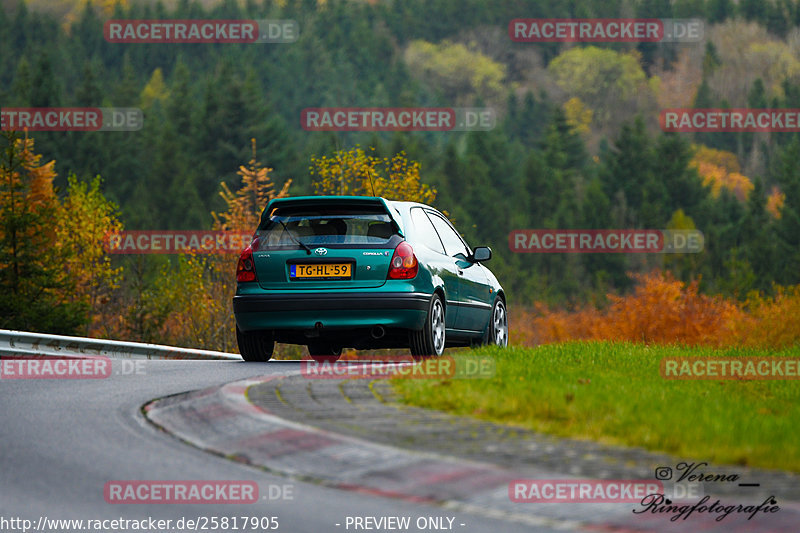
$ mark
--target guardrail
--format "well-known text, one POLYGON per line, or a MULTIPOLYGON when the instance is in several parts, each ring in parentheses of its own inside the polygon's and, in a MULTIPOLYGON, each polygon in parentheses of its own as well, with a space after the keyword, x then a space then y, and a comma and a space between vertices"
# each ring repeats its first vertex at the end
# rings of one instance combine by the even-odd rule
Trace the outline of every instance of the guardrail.
POLYGON ((152 344, 89 338, 44 334, 0 329, 0 355, 27 355, 45 357, 53 356, 66 357, 104 356, 114 359, 182 359, 205 360, 241 360, 240 355, 221 352, 186 348, 181 348, 152 344))

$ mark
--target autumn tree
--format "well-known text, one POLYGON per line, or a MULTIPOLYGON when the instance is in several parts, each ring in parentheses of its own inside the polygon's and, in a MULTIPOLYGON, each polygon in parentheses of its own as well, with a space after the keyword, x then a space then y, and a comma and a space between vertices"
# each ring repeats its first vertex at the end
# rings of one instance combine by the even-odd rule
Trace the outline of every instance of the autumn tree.
POLYGON ((213 213, 214 227, 219 230, 247 231, 254 230, 258 224, 262 212, 270 200, 287 196, 292 180, 288 179, 278 191, 271 177, 273 169, 265 166, 256 159, 256 140, 251 138, 252 156, 247 166, 241 165, 237 173, 241 179, 241 185, 234 193, 225 182, 221 182, 219 194, 225 203, 227 210, 221 213, 213 213))
MULTIPOLYGON (((152 336, 149 340, 173 345, 193 347, 231 352, 236 350, 235 325, 230 302, 235 290, 235 268, 238 254, 219 253, 210 255, 181 254, 176 261, 162 264, 153 284, 142 291, 141 301, 131 303, 127 311, 128 315, 141 317, 144 322, 139 328, 152 336)), ((257 160, 255 139, 251 139, 252 155, 247 165, 240 166, 237 173, 241 179, 241 186, 232 190, 224 181, 220 183, 220 195, 227 209, 221 212, 212 212, 214 230, 242 233, 252 233, 258 225, 261 213, 270 199, 287 196, 293 180, 289 179, 278 189, 271 176, 272 170, 257 160)))
POLYGON ((690 163, 692 167, 696 169, 705 186, 709 186, 712 194, 715 198, 719 197, 721 189, 725 188, 732 192, 743 203, 753 189, 753 184, 749 178, 742 174, 736 155, 730 152, 709 148, 702 145, 694 146, 695 152, 690 163))
POLYGON ((716 65, 709 77, 709 85, 714 94, 731 102, 733 107, 743 106, 747 101, 749 92, 757 78, 762 80, 768 98, 783 95, 782 82, 786 79, 795 79, 800 73, 800 60, 797 55, 797 45, 790 41, 781 41, 769 33, 767 29, 754 22, 750 22, 739 19, 731 19, 710 28, 707 36, 713 44, 712 50, 717 57, 716 65))
POLYGON ((404 57, 406 64, 435 90, 440 91, 447 101, 467 105, 477 96, 485 100, 493 100, 499 98, 503 90, 503 81, 506 75, 506 65, 495 62, 491 58, 460 43, 443 42, 439 44, 418 40, 410 43, 405 52, 404 57))
POLYGON ((85 333, 92 336, 98 333, 97 323, 104 319, 103 308, 111 297, 111 293, 118 287, 123 267, 114 267, 104 244, 110 234, 122 231, 122 224, 118 218, 118 210, 116 205, 105 198, 101 190, 102 179, 98 175, 90 181, 81 181, 74 175, 69 175, 68 180, 68 188, 66 196, 57 210, 54 220, 56 231, 56 243, 64 252, 62 266, 74 285, 67 297, 69 301, 86 303, 92 311, 91 316, 92 322, 85 333))
POLYGON ((69 258, 70 247, 60 244, 57 228, 59 205, 52 183, 56 175, 53 161, 42 163, 42 156, 34 152, 33 139, 20 137, 16 132, 2 132, 3 150, 0 165, 0 328, 67 334, 74 334, 87 320, 87 303, 67 297, 74 291, 75 283, 62 266, 69 258))
POLYGON ((584 105, 584 103, 577 97, 573 97, 563 104, 563 107, 568 123, 574 132, 581 134, 588 134, 590 131, 590 127, 593 115, 593 111, 584 105))
POLYGON ((360 146, 347 151, 343 150, 336 151, 333 156, 312 157, 311 174, 317 194, 338 195, 381 196, 396 200, 414 201, 424 203, 432 203, 436 196, 436 190, 420 180, 420 163, 408 160, 405 153, 401 151, 391 158, 367 154, 360 146))
POLYGON ((551 62, 548 69, 558 86, 562 88, 569 97, 576 97, 591 110, 598 125, 605 126, 630 117, 630 110, 639 98, 646 97, 655 98, 655 93, 652 88, 654 77, 650 82, 640 64, 640 57, 636 52, 620 53, 613 50, 592 46, 571 48, 562 53, 551 62))

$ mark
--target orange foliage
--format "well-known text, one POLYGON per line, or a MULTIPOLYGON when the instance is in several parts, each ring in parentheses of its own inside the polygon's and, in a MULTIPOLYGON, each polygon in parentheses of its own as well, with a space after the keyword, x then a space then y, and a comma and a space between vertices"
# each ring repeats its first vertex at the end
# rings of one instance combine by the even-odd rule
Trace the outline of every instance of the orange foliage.
POLYGON ((624 297, 609 295, 612 304, 603 311, 590 306, 576 311, 550 310, 541 305, 537 305, 534 312, 518 311, 512 315, 512 338, 521 339, 522 343, 531 345, 577 339, 592 340, 612 340, 648 343, 723 346, 730 345, 742 335, 736 329, 745 325, 743 311, 734 303, 723 299, 699 294, 697 280, 687 285, 668 274, 655 272, 648 275, 633 274, 638 282, 633 294, 624 297))
POLYGON ((701 59, 690 53, 687 48, 679 54, 677 61, 670 65, 657 66, 655 73, 661 80, 660 89, 658 93, 658 103, 660 108, 673 108, 690 107, 702 80, 702 70, 701 59))
POLYGON ((725 171, 729 173, 740 173, 741 169, 736 155, 731 152, 727 151, 709 148, 703 145, 694 145, 695 153, 692 161, 703 161, 722 168, 725 171))
POLYGON ((741 174, 738 161, 733 153, 709 148, 702 146, 697 147, 690 164, 697 170, 705 185, 710 185, 713 197, 718 197, 723 187, 733 192, 736 197, 741 201, 745 200, 754 186, 747 176, 741 174))
MULTIPOLYGON (((13 284, 15 292, 25 280, 19 279, 20 265, 29 260, 35 264, 52 266, 60 263, 62 258, 55 229, 51 219, 60 207, 53 185, 53 180, 57 175, 54 169, 55 160, 42 164, 42 155, 34 153, 34 139, 27 137, 15 138, 12 132, 8 137, 14 144, 14 148, 6 152, 0 176, 3 186, 0 190, 0 219, 4 220, 0 228, 0 238, 14 248, 1 255, 7 260, 17 265, 10 270, 15 274, 13 284)), ((54 268, 51 274, 59 277, 59 282, 63 280, 67 273, 58 273, 54 268)), ((8 268, 8 264, 0 263, 0 268, 8 268)))
POLYGON ((262 165, 256 158, 256 139, 251 139, 252 156, 247 167, 241 165, 237 173, 242 179, 242 185, 236 192, 232 192, 226 183, 222 182, 220 194, 227 206, 227 211, 222 213, 212 213, 215 230, 244 231, 254 231, 260 220, 261 214, 269 201, 275 198, 282 198, 287 196, 292 180, 288 178, 281 189, 277 191, 270 175, 273 169, 262 165))
POLYGON ((773 217, 777 219, 781 218, 781 210, 785 202, 786 195, 776 187, 773 188, 767 199, 766 209, 773 217))
MULTIPOLYGON (((15 143, 19 166, 11 172, 2 176, 8 187, 6 193, 9 197, 9 202, 23 202, 26 211, 35 212, 43 210, 55 210, 57 206, 57 200, 53 185, 53 180, 57 175, 54 169, 55 161, 53 160, 42 164, 42 155, 34 153, 34 140, 26 135, 24 139, 17 139, 15 143), (13 191, 25 191, 23 192, 9 192, 13 191)), ((30 228, 29 233, 37 233, 36 229, 30 228)))
POLYGON ((745 307, 750 311, 745 315, 741 316, 737 325, 740 333, 736 340, 736 344, 760 348, 769 348, 778 349, 792 346, 800 343, 800 285, 786 288, 778 287, 774 298, 768 298, 755 294, 751 295, 745 307))
POLYGON ((698 294, 698 281, 687 284, 675 279, 668 273, 653 272, 647 275, 633 275, 637 282, 634 292, 627 296, 608 295, 612 304, 603 310, 588 306, 576 311, 552 310, 538 303, 533 310, 517 309, 510 313, 511 338, 516 343, 529 346, 571 340, 608 340, 663 344, 676 344, 725 348, 742 346, 766 349, 779 349, 800 344, 800 285, 786 288, 776 286, 774 298, 753 293, 744 305, 731 300, 698 294))

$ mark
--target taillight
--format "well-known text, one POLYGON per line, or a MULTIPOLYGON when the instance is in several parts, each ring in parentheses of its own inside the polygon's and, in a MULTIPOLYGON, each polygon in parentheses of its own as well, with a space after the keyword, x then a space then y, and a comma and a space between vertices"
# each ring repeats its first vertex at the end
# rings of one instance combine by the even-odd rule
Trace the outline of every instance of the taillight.
POLYGON ((252 252, 252 243, 241 254, 237 266, 237 271, 236 276, 237 282, 251 282, 256 280, 256 276, 254 266, 254 262, 252 252))
POLYGON ((388 275, 388 279, 412 279, 417 275, 419 267, 418 262, 411 245, 404 241, 397 246, 391 259, 388 275))

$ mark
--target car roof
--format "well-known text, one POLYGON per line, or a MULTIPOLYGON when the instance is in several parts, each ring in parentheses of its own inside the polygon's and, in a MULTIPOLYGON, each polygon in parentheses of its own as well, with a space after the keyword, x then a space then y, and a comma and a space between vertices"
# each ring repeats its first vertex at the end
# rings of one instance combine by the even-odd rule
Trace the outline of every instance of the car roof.
POLYGON ((271 201, 271 203, 302 203, 306 202, 311 203, 315 201, 330 202, 340 201, 345 203, 358 202, 362 202, 367 203, 377 201, 382 201, 388 204, 407 207, 415 206, 428 207, 432 207, 418 202, 392 200, 384 197, 370 196, 336 195, 308 195, 306 196, 295 196, 276 198, 271 201))
POLYGON ((434 209, 432 206, 418 202, 391 200, 384 197, 370 196, 346 196, 324 195, 318 195, 314 196, 299 196, 276 198, 269 202, 267 206, 278 207, 282 205, 294 204, 335 203, 339 202, 344 203, 357 204, 361 203, 365 204, 381 202, 388 207, 392 207, 399 212, 407 212, 413 207, 420 207, 434 209))
POLYGON ((382 203, 386 208, 391 218, 396 222, 400 234, 405 237, 404 221, 402 219, 402 213, 406 213, 413 207, 420 207, 433 208, 430 206, 416 202, 389 200, 383 197, 369 196, 346 196, 324 195, 318 195, 314 196, 298 196, 277 198, 271 199, 262 215, 262 221, 276 208, 283 206, 303 204, 311 205, 320 203, 327 204, 343 203, 344 204, 371 204, 382 203))
POLYGON ((405 209, 409 209, 413 207, 423 207, 427 208, 434 209, 432 206, 425 204, 417 202, 407 201, 399 201, 385 200, 389 203, 398 207, 402 207, 405 209))

